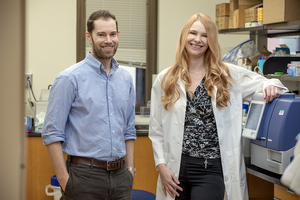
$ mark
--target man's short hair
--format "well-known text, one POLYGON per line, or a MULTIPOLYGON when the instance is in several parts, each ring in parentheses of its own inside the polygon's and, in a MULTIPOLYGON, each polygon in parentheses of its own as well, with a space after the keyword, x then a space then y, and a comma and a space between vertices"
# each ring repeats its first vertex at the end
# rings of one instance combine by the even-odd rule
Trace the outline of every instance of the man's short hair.
POLYGON ((111 18, 111 19, 115 20, 116 24, 116 28, 118 32, 118 23, 116 19, 115 15, 114 15, 107 10, 99 10, 97 11, 96 11, 92 13, 87 21, 87 31, 91 34, 94 29, 94 21, 100 18, 102 18, 106 20, 111 18))

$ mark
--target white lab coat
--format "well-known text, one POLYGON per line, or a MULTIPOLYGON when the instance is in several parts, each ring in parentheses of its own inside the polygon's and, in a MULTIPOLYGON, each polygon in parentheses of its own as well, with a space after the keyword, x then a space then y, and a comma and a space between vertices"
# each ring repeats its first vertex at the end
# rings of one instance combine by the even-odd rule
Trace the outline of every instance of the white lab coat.
MULTIPOLYGON (((268 79, 251 71, 232 64, 226 64, 229 66, 231 75, 233 79, 232 83, 233 87, 229 88, 230 96, 230 104, 222 109, 216 107, 216 96, 217 88, 215 88, 212 100, 212 104, 217 127, 220 148, 224 182, 227 196, 229 200, 248 200, 248 195, 246 177, 246 172, 243 154, 241 135, 242 125, 242 107, 243 101, 250 101, 254 93, 261 91, 268 85, 272 85, 283 88, 283 92, 288 91, 278 79, 268 79)), ((179 174, 182 150, 183 136, 185 120, 186 102, 186 95, 185 86, 179 78, 177 83, 180 87, 180 97, 174 105, 175 111, 171 109, 167 111, 161 106, 161 97, 163 94, 161 87, 162 78, 167 69, 164 69, 157 77, 151 92, 151 108, 149 128, 149 138, 151 139, 154 153, 155 165, 165 163, 174 173, 178 179, 179 174)), ((169 194, 165 198, 162 188, 160 177, 158 179, 156 197, 157 200, 169 200, 173 199, 169 194)))

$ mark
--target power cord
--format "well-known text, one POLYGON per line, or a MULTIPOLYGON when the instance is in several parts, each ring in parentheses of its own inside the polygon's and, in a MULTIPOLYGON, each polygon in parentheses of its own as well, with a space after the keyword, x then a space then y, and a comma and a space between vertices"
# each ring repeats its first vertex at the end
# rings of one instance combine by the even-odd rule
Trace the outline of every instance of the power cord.
POLYGON ((31 83, 28 77, 27 79, 28 85, 30 89, 32 94, 35 101, 36 103, 37 101, 35 97, 34 92, 33 92, 31 83))

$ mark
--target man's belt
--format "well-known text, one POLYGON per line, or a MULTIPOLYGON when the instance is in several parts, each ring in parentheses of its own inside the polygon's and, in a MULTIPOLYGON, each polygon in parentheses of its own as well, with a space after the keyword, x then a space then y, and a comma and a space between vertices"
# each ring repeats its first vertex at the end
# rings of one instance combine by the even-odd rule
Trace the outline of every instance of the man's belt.
POLYGON ((68 160, 72 163, 81 164, 87 165, 91 167, 98 167, 108 170, 106 171, 116 170, 124 166, 125 164, 125 160, 122 158, 118 160, 112 161, 106 161, 98 160, 90 158, 74 156, 68 156, 68 160))

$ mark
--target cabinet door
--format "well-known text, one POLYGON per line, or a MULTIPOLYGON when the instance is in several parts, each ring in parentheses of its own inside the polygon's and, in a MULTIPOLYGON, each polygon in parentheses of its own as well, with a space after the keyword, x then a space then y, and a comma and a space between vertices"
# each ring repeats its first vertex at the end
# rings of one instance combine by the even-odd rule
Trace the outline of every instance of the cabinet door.
POLYGON ((299 196, 286 188, 278 185, 276 184, 274 184, 274 197, 280 200, 300 200, 300 196, 299 196))
MULTIPOLYGON (((26 184, 27 190, 26 188, 26 200, 53 200, 53 196, 47 196, 45 192, 45 187, 51 183, 51 176, 55 175, 55 172, 48 154, 47 147, 43 143, 41 137, 28 137, 28 145, 27 168, 27 179, 26 184)), ((53 192, 50 188, 48 192, 53 192)), ((67 155, 64 155, 65 160, 66 159, 67 155)))
POLYGON ((137 189, 144 190, 151 192, 151 193, 156 194, 156 187, 158 175, 158 172, 155 167, 153 152, 151 140, 146 136, 138 136, 135 142, 134 161, 134 165, 137 171, 135 176, 134 179, 133 189, 137 189))
POLYGON ((249 200, 273 200, 274 188, 273 183, 270 182, 260 178, 251 174, 247 173, 247 181, 249 197, 249 200))

